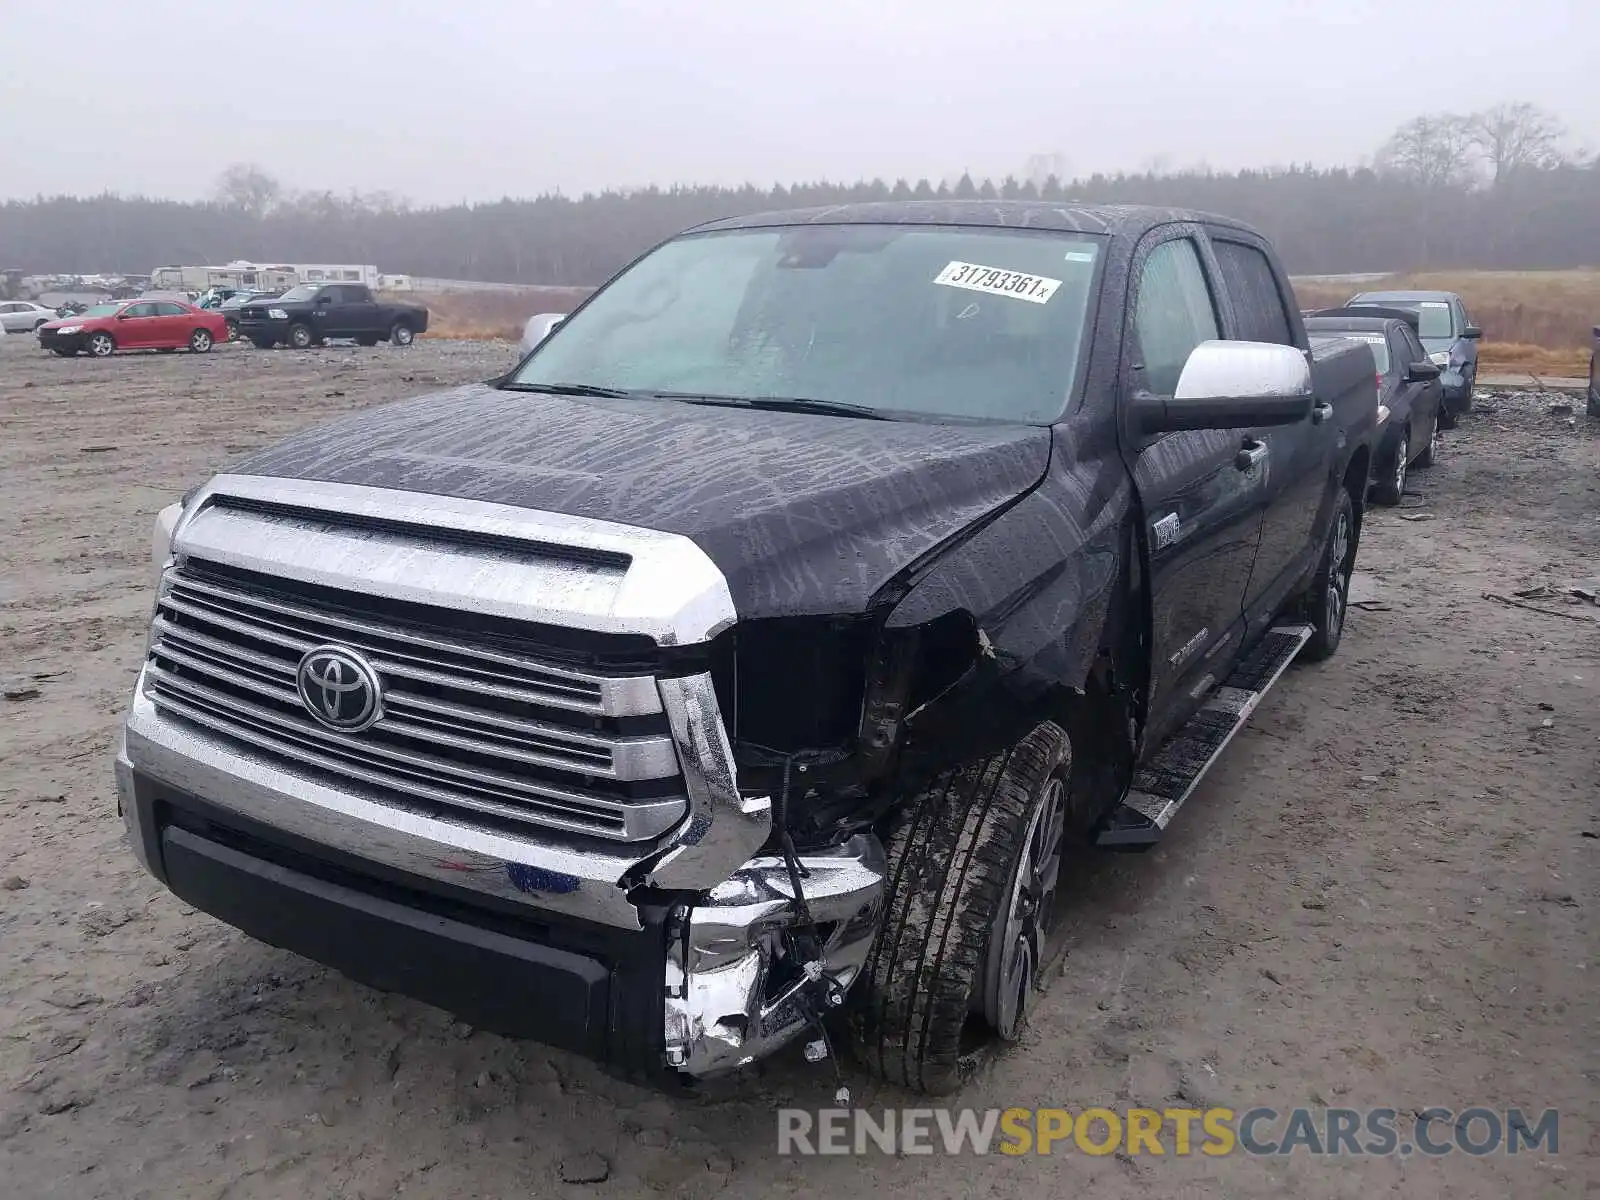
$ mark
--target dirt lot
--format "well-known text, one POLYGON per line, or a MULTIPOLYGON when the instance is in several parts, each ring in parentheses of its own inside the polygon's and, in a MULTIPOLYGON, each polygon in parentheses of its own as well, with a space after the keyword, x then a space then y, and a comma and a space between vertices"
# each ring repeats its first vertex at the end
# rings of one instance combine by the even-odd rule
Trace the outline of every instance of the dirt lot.
MULTIPOLYGON (((1592 1197, 1600 1187, 1600 1039, 1596 924, 1600 903, 1600 610, 1553 595, 1528 599, 1541 613, 1481 598, 1600 575, 1600 422, 1550 413, 1555 396, 1485 396, 1403 509, 1373 514, 1359 560, 1375 592, 1332 663, 1291 671, 1180 818, 1168 845, 1143 857, 1084 857, 1065 907, 1065 955, 1026 1045, 979 1076, 959 1100, 965 1105, 1393 1106, 1405 1116, 1426 1106, 1561 1109, 1559 1153, 1369 1159, 1108 1157, 779 1159, 773 1107, 830 1103, 833 1075, 792 1058, 691 1100, 658 1098, 562 1055, 472 1031, 431 1008, 371 992, 187 909, 141 872, 123 846, 110 788, 112 731, 140 659, 149 607, 148 526, 156 509, 234 455, 294 428, 368 403, 489 375, 513 357, 509 346, 425 341, 413 347, 55 360, 15 336, 0 344, 0 678, 0 948, 0 1192, 9 1197, 440 1197, 540 1195, 921 1195, 1272 1197, 1592 1197), (610 1177, 596 1184, 563 1183, 585 1155, 610 1177)), ((876 1108, 907 1102, 850 1071, 857 1102, 876 1108)))

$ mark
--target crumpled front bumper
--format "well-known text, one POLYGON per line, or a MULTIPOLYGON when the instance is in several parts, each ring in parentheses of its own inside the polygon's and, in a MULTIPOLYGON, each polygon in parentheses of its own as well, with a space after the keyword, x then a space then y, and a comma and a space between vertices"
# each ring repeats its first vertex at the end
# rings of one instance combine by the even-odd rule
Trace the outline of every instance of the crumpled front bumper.
POLYGON ((794 962, 789 937, 801 924, 790 873, 781 856, 755 858, 669 924, 665 1058, 671 1066, 693 1077, 711 1076, 741 1067, 769 1054, 816 1026, 823 1010, 840 1005, 864 965, 880 921, 885 894, 886 867, 883 847, 875 836, 862 833, 825 853, 803 856, 796 861, 808 912, 818 931, 821 955, 811 962, 794 962))
POLYGON ((881 918, 887 885, 884 848, 871 833, 796 860, 821 956, 811 963, 795 962, 792 936, 802 925, 788 869, 781 857, 757 855, 689 902, 651 904, 648 894, 627 895, 605 880, 606 870, 553 891, 544 877, 530 882, 508 866, 501 848, 458 842, 443 856, 439 828, 373 820, 361 799, 278 771, 160 719, 138 690, 115 755, 118 809, 140 864, 186 901, 256 938, 331 966, 358 981, 435 1004, 482 1028, 558 1046, 631 1073, 710 1077, 738 1069, 795 1041, 842 1000, 861 972, 881 918), (616 915, 596 906, 605 897, 618 907, 616 915))

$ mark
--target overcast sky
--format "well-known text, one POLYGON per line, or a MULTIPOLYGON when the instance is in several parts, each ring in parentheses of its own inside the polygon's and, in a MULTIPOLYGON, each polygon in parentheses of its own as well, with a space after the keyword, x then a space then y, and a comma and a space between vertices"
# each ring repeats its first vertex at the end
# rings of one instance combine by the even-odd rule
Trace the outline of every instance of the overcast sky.
POLYGON ((593 0, 85 0, 0 0, 0 197, 115 191, 185 198, 205 197, 228 162, 255 161, 290 188, 386 190, 426 203, 653 183, 779 181, 1021 173, 1030 154, 1060 152, 1073 175, 1125 167, 1353 162, 1370 154, 1396 124, 1423 111, 1468 110, 1508 99, 1530 100, 1559 113, 1583 144, 1600 146, 1600 5, 1588 0, 1118 0, 1093 6, 1048 0, 706 0, 675 4, 593 0))

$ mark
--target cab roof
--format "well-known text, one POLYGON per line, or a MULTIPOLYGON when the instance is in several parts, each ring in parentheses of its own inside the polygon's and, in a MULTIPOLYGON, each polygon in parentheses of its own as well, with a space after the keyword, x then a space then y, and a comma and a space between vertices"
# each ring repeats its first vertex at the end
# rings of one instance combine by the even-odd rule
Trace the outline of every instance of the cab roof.
POLYGON ((827 224, 936 225, 1028 229, 1136 237, 1157 226, 1179 222, 1202 223, 1253 232, 1250 227, 1234 219, 1187 209, 1134 205, 1091 205, 1018 200, 912 200, 857 203, 765 212, 730 217, 694 226, 689 232, 827 224))

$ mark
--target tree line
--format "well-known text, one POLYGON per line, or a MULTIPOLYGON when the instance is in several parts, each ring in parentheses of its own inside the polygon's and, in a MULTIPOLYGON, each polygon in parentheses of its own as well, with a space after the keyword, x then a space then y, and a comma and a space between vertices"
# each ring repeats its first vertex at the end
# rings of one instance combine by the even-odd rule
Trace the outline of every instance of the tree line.
POLYGON ((288 193, 261 168, 241 163, 222 173, 213 200, 187 202, 115 195, 39 197, 0 204, 0 266, 38 272, 147 272, 156 265, 221 263, 229 260, 372 263, 387 273, 552 285, 594 285, 658 240, 702 221, 768 209, 892 199, 994 198, 1172 205, 1229 214, 1254 223, 1277 242, 1291 271, 1305 274, 1453 268, 1551 269, 1600 263, 1600 158, 1568 152, 1560 122, 1535 106, 1517 102, 1469 115, 1435 114, 1416 117, 1396 130, 1367 165, 1218 171, 1203 168, 1095 175, 1068 182, 1053 175, 995 180, 821 182, 759 187, 671 186, 419 208, 389 194, 288 193))

